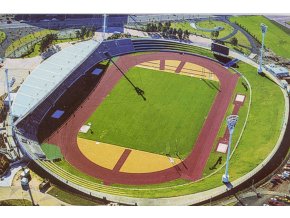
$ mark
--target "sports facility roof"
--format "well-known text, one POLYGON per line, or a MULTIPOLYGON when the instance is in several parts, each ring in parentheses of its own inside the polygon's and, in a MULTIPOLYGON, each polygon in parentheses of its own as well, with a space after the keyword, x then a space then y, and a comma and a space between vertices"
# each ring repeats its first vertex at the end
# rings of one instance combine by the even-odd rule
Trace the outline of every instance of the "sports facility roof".
POLYGON ((64 80, 74 69, 95 50, 99 43, 93 40, 88 40, 90 41, 81 42, 74 45, 66 48, 55 54, 41 63, 37 68, 33 70, 23 83, 19 89, 12 105, 12 115, 15 117, 23 117, 39 104, 56 88, 61 84, 64 80))

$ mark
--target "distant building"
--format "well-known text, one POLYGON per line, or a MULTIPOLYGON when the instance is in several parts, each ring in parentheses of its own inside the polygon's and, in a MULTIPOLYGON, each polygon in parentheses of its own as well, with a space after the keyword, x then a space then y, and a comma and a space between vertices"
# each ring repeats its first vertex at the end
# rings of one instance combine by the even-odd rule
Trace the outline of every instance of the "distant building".
POLYGON ((287 68, 279 66, 277 66, 274 64, 268 64, 270 65, 265 65, 265 68, 269 71, 275 76, 279 78, 286 77, 290 76, 289 75, 289 70, 287 68))

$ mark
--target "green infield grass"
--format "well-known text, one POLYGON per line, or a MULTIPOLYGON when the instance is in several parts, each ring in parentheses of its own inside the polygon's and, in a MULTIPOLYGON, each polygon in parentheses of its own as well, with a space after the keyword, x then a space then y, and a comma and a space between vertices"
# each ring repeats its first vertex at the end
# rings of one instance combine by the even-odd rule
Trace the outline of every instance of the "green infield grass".
POLYGON ((242 26, 245 29, 252 35, 258 38, 260 42, 262 38, 262 34, 260 28, 260 24, 262 23, 267 24, 268 28, 265 39, 265 44, 266 48, 270 49, 275 53, 280 56, 287 58, 290 58, 290 31, 285 30, 282 26, 275 22, 270 20, 263 16, 237 16, 229 18, 231 22, 235 22, 242 26))
MULTIPOLYGON (((88 120, 87 123, 91 123, 91 131, 85 134, 80 132, 79 136, 88 139, 140 150, 164 155, 169 154, 175 157, 177 151, 181 157, 186 157, 191 150, 199 133, 216 95, 217 90, 209 87, 204 81, 200 79, 147 69, 134 67, 126 74, 134 83, 145 91, 146 102, 136 94, 131 85, 123 77, 120 81, 88 120)), ((219 86, 217 82, 211 82, 217 87, 219 86)))

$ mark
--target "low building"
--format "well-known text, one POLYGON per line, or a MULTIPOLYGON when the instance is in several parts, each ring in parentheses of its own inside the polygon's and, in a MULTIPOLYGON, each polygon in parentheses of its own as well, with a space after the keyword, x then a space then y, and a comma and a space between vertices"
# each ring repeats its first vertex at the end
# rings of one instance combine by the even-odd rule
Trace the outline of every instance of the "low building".
POLYGON ((290 76, 289 75, 289 70, 286 68, 285 67, 277 66, 274 64, 268 64, 270 65, 266 65, 265 68, 269 71, 275 76, 279 78, 286 77, 290 76))

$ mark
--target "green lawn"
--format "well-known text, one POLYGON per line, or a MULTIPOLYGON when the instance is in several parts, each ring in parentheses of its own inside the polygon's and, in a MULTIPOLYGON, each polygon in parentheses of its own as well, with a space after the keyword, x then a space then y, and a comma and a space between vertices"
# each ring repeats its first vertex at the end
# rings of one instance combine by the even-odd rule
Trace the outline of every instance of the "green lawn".
POLYGON ((2 31, 0 31, 0 45, 6 38, 6 33, 2 31))
POLYGON ((89 200, 74 193, 71 193, 67 191, 65 191, 59 188, 54 186, 54 187, 47 192, 49 194, 64 202, 65 202, 71 205, 84 206, 94 206, 99 205, 98 203, 91 200, 89 200))
MULTIPOLYGON (((79 136, 85 138, 145 151, 159 154, 175 156, 177 150, 182 157, 186 157, 191 150, 198 135, 215 97, 217 90, 209 87, 204 81, 195 78, 168 73, 147 69, 134 67, 126 74, 134 83, 145 91, 146 101, 143 101, 141 97, 137 95, 128 82, 123 77, 120 81, 88 120, 87 122, 92 124, 91 128, 94 133, 89 132, 86 134, 80 133, 79 136)), ((217 87, 218 82, 214 82, 217 87)))
POLYGON ((63 158, 63 156, 61 152, 59 147, 55 145, 49 144, 43 144, 42 143, 41 148, 45 154, 47 158, 48 159, 52 160, 54 159, 63 158))
POLYGON ((24 199, 9 199, 11 200, 6 200, 0 201, 0 206, 32 206, 32 205, 31 201, 24 199))
POLYGON ((247 38, 242 32, 238 31, 234 36, 225 41, 225 45, 233 49, 243 53, 247 55, 249 55, 251 52, 251 50, 247 48, 251 48, 251 45, 247 38), (236 46, 232 45, 230 42, 233 37, 236 37, 238 41, 238 45, 236 46))
MULTIPOLYGON (((26 58, 29 58, 34 57, 40 55, 41 55, 40 48, 40 43, 36 43, 32 49, 31 48, 31 52, 29 52, 25 55, 22 57, 26 58)), ((72 42, 80 40, 77 38, 69 38, 67 39, 63 39, 55 40, 52 42, 52 46, 53 45, 66 42, 72 42)))
POLYGON ((11 55, 10 54, 14 51, 23 46, 38 39, 42 38, 47 35, 51 33, 57 33, 57 31, 53 30, 43 30, 41 31, 35 32, 31 34, 29 34, 15 41, 11 44, 9 46, 6 50, 5 52, 5 56, 11 55))
POLYGON ((280 27, 280 25, 275 23, 275 22, 269 20, 263 16, 236 16, 230 18, 231 23, 232 22, 236 22, 240 25, 247 29, 247 30, 251 35, 255 36, 261 41, 262 36, 260 28, 260 24, 263 23, 267 25, 268 26, 268 30, 266 34, 265 40, 265 44, 267 48, 271 49, 272 51, 278 55, 286 58, 290 58, 290 33, 285 30, 285 28, 280 27))
MULTIPOLYGON (((233 31, 233 27, 232 27, 228 24, 221 21, 201 21, 195 24, 199 26, 199 27, 206 28, 213 28, 217 26, 221 26, 225 28, 225 29, 220 31, 218 38, 222 38, 228 35, 233 31)), ((171 27, 174 28, 179 29, 180 27, 183 31, 187 30, 191 33, 193 34, 197 34, 206 37, 211 38, 211 32, 208 32, 200 30, 195 29, 191 26, 189 22, 174 22, 176 23, 171 23, 171 27)))
MULTIPOLYGON (((234 28, 230 25, 226 23, 221 21, 217 21, 213 20, 209 21, 208 20, 206 21, 201 21, 196 23, 197 26, 202 27, 200 28, 212 29, 216 27, 224 27, 224 29, 220 31, 218 38, 222 38, 230 34, 234 31, 234 28)), ((210 32, 209 34, 211 34, 210 32)))

